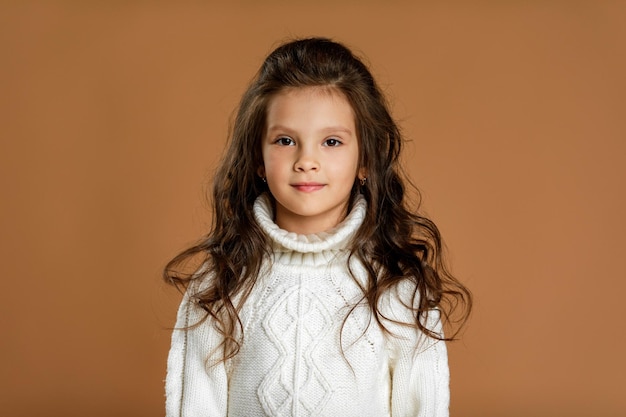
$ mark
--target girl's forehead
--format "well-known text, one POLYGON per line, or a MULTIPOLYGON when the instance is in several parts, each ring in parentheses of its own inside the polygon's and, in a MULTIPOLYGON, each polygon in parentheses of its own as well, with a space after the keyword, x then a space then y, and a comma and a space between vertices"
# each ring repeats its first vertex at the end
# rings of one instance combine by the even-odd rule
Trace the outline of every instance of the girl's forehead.
POLYGON ((281 124, 285 122, 308 126, 329 123, 337 123, 351 126, 351 131, 355 134, 355 111, 345 95, 334 87, 321 86, 310 87, 288 88, 278 93, 271 98, 267 106, 266 117, 266 129, 270 129, 275 124, 281 124))
POLYGON ((267 101, 265 112, 265 122, 267 123, 269 116, 276 110, 277 106, 280 106, 289 101, 302 103, 304 101, 311 103, 334 102, 343 108, 347 107, 352 116, 352 120, 356 122, 356 113, 354 107, 346 95, 337 87, 330 85, 324 85, 320 86, 286 87, 273 94, 267 101))
POLYGON ((284 96, 306 94, 327 96, 334 97, 339 97, 347 101, 348 101, 346 95, 338 87, 331 85, 322 85, 318 86, 313 86, 291 87, 285 87, 280 90, 271 97, 269 101, 271 103, 276 97, 280 96, 284 96))

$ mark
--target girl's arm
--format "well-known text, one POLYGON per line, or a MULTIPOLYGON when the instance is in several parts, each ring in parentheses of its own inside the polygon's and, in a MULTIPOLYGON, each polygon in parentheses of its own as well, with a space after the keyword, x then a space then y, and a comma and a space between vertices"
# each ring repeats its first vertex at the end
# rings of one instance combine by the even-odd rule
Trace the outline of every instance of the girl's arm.
MULTIPOLYGON (((389 336, 390 362, 390 369, 392 382, 391 417, 448 417, 450 397, 449 388, 449 371, 447 353, 445 342, 428 337, 414 327, 391 324, 387 327, 396 335, 389 336)), ((405 287, 405 291, 401 291, 404 284, 397 287, 398 292, 390 299, 390 313, 388 317, 401 322, 410 323, 412 319, 410 311, 399 301, 403 298, 407 298, 407 294, 412 294, 411 290, 405 287)), ((443 337, 442 325, 439 310, 430 310, 425 326, 443 337)))
POLYGON ((205 312, 189 299, 189 291, 186 292, 178 311, 176 327, 172 335, 172 341, 168 359, 166 382, 166 417, 223 417, 227 415, 228 382, 224 362, 215 363, 209 356, 219 344, 218 335, 209 319, 196 326, 192 326, 201 320, 205 312))

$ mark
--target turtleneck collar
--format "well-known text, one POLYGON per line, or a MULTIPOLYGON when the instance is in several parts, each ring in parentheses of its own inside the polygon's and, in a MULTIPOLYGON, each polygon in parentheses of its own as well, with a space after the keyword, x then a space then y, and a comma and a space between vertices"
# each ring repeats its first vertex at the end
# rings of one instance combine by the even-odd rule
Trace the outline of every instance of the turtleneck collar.
POLYGON ((268 195, 264 194, 256 199, 253 208, 253 212, 256 220, 262 229, 272 241, 274 251, 280 261, 291 263, 298 259, 307 264, 317 264, 321 262, 325 263, 346 247, 362 223, 366 213, 366 201, 362 196, 358 196, 351 211, 342 222, 333 228, 323 232, 311 234, 297 234, 280 228, 274 221, 272 204, 268 195))

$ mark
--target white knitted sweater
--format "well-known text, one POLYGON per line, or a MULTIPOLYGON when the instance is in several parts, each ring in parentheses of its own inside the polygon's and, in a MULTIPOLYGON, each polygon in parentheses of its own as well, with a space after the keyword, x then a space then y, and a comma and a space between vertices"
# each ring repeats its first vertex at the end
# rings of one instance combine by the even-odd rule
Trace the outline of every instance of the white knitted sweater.
MULTIPOLYGON (((245 335, 241 350, 233 359, 216 364, 209 354, 221 342, 210 320, 188 330, 174 330, 166 380, 167 417, 221 417, 292 416, 366 417, 403 416, 436 417, 448 416, 449 394, 449 375, 445 343, 428 338, 413 328, 388 322, 386 326, 395 336, 384 334, 373 319, 368 306, 361 303, 344 319, 361 297, 362 292, 348 272, 346 246, 362 222, 366 209, 365 201, 360 199, 343 222, 331 231, 310 235, 297 235, 281 229, 274 223, 269 200, 264 195, 255 202, 254 213, 257 221, 273 242, 274 260, 267 264, 240 313, 245 335)), ((412 293, 408 283, 398 286, 383 297, 380 308, 387 317, 410 323, 410 314, 401 301, 410 299, 412 293)), ((198 321, 205 313, 190 301, 187 293, 178 312, 176 328, 183 328, 198 321)), ((429 328, 442 331, 436 310, 429 315, 429 328)), ((365 270, 353 260, 350 266, 358 279, 366 279, 365 270)))

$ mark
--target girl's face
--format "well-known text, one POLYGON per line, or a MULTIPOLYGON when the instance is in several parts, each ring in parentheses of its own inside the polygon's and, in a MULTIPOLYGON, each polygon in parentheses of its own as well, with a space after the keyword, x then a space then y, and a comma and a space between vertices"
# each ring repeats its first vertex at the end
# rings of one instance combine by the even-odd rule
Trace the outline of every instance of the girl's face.
POLYGON ((318 233, 334 227, 346 217, 352 187, 357 177, 363 178, 366 172, 358 167, 359 150, 353 111, 345 97, 337 91, 316 87, 285 89, 270 100, 267 111, 267 127, 262 142, 263 166, 259 168, 259 175, 265 177, 270 191, 276 202, 275 222, 283 229, 300 234, 318 233))

